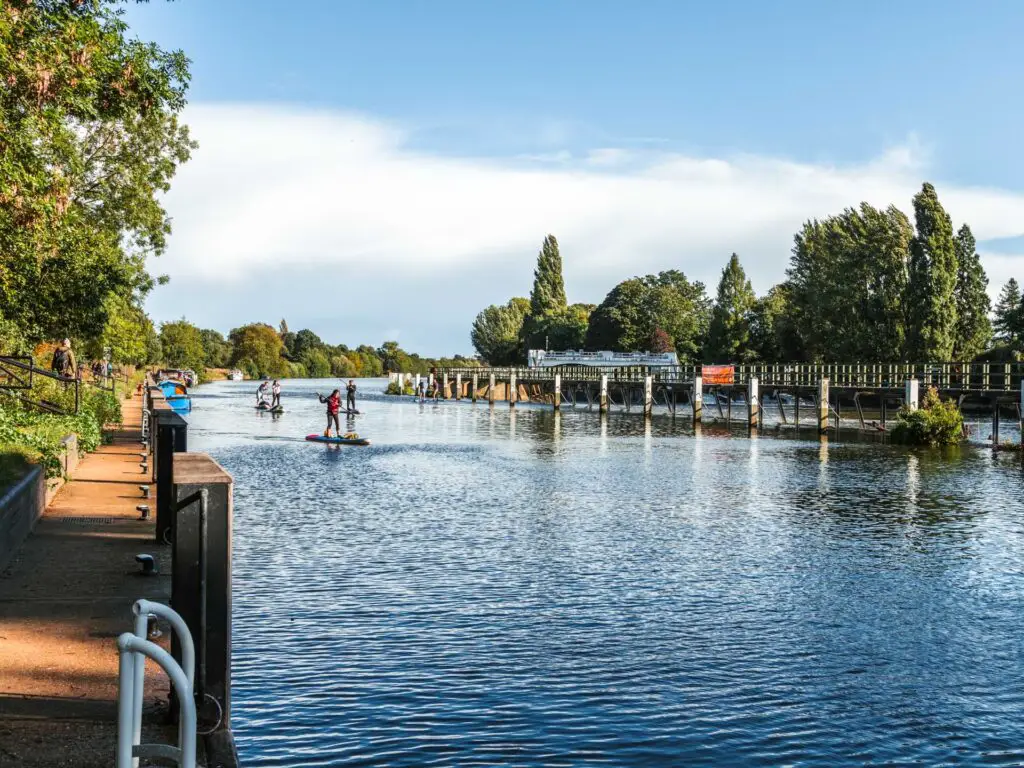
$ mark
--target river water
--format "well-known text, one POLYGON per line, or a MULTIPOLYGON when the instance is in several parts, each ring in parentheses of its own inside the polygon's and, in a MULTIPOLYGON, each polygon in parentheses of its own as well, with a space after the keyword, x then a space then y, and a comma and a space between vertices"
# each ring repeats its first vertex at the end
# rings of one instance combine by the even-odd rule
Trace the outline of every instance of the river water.
POLYGON ((385 382, 359 382, 362 411, 350 427, 372 440, 370 448, 334 447, 304 442, 303 435, 323 429, 323 408, 312 393, 329 382, 284 382, 284 416, 256 413, 253 383, 215 383, 195 390, 188 447, 211 453, 235 478, 233 723, 243 766, 487 766, 1024 765, 1024 509, 1020 458, 971 447, 944 454, 867 442, 747 436, 706 427, 696 438, 683 418, 613 414, 603 422, 596 413, 452 402, 426 405, 380 395, 385 382))

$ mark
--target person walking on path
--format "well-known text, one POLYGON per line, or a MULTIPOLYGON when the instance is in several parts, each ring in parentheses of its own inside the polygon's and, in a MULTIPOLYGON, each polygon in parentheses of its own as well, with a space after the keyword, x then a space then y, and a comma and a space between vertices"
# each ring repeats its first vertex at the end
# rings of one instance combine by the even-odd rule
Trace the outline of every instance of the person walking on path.
POLYGON ((351 412, 356 412, 356 392, 357 388, 354 382, 354 380, 350 379, 346 388, 346 409, 351 412))
POLYGON ((55 350, 51 362, 51 370, 56 373, 66 378, 74 378, 78 370, 70 339, 65 338, 60 345, 55 350))

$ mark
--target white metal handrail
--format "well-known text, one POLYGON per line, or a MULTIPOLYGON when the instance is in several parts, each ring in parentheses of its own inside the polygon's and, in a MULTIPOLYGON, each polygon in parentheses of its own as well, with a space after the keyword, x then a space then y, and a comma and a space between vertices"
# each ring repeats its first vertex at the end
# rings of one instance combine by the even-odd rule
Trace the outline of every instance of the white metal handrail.
POLYGON ((194 646, 186 625, 179 615, 167 606, 140 599, 132 606, 135 617, 135 634, 125 632, 118 638, 119 666, 117 768, 137 768, 139 756, 158 757, 171 760, 183 768, 196 768, 197 715, 193 690, 195 659, 194 646), (179 700, 178 747, 162 744, 141 745, 141 716, 144 688, 144 667, 146 657, 155 660, 169 677, 179 700), (184 668, 180 666, 167 651, 146 639, 148 620, 151 615, 166 618, 181 640, 184 668))

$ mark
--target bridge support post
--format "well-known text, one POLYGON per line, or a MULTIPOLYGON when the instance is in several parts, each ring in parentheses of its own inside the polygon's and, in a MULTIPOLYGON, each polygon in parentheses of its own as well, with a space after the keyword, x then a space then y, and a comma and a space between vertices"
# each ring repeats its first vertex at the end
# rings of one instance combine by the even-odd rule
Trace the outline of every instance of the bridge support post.
POLYGON ((692 397, 692 416, 694 425, 702 423, 703 399, 703 384, 701 375, 695 375, 692 397))
POLYGON ((648 375, 644 378, 643 411, 645 417, 649 417, 652 415, 653 401, 653 375, 648 375))
POLYGON ((449 384, 448 375, 446 371, 442 375, 441 380, 442 384, 441 393, 441 397, 444 399, 448 399, 450 395, 449 390, 449 384))
POLYGON ((822 434, 827 433, 829 417, 829 380, 828 377, 820 379, 818 387, 818 401, 817 405, 818 413, 818 431, 822 434))
POLYGON ((748 428, 755 431, 758 427, 761 406, 759 396, 759 383, 757 377, 750 377, 748 381, 747 403, 748 405, 748 428))
POLYGON ((510 408, 514 408, 517 400, 517 385, 515 373, 510 373, 509 378, 508 393, 510 408))
POLYGON ((599 403, 599 412, 605 415, 608 411, 608 378, 606 374, 602 374, 600 380, 599 403))
POLYGON ((419 387, 421 379, 421 374, 415 374, 414 379, 414 390, 417 395, 419 394, 419 387))
POLYGON ((556 373, 554 377, 553 407, 556 412, 560 409, 561 401, 561 374, 556 373))
POLYGON ((474 404, 477 400, 478 378, 478 374, 474 373, 471 380, 471 399, 474 404))
POLYGON ((992 397, 992 433, 991 438, 993 446, 998 446, 1000 442, 999 427, 1000 429, 1000 419, 999 402, 997 397, 992 397))
POLYGON ((912 411, 918 410, 919 404, 919 383, 917 379, 908 379, 905 384, 905 403, 907 408, 912 411))
POLYGON ((489 377, 488 394, 488 400, 489 404, 493 405, 495 401, 495 376, 492 372, 489 377))
POLYGON ((456 385, 455 400, 461 400, 462 396, 462 377, 461 373, 456 373, 456 385))

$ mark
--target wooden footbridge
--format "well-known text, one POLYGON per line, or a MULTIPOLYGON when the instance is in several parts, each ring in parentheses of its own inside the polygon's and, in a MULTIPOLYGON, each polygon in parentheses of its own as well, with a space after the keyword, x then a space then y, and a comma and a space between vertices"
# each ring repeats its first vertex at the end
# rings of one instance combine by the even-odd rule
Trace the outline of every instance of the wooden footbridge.
MULTIPOLYGON (((699 424, 708 410, 712 417, 732 422, 734 407, 740 408, 737 416, 753 430, 761 426, 766 408, 777 412, 781 424, 814 425, 823 432, 828 430, 833 418, 837 429, 844 409, 853 410, 863 429, 885 430, 891 409, 916 408, 926 389, 934 387, 942 398, 955 400, 959 408, 992 413, 992 442, 999 443, 1000 413, 1009 409, 1019 425, 1024 391, 1024 363, 945 363, 824 364, 802 363, 747 364, 731 366, 685 365, 650 368, 641 366, 608 368, 580 365, 539 368, 443 368, 426 378, 432 390, 436 384, 439 398, 476 401, 547 404, 556 409, 564 407, 596 409, 603 414, 614 408, 651 416, 657 408, 674 417, 681 413, 699 424), (811 413, 802 416, 803 407, 811 413)), ((390 373, 390 382, 418 388, 420 375, 390 373)))

